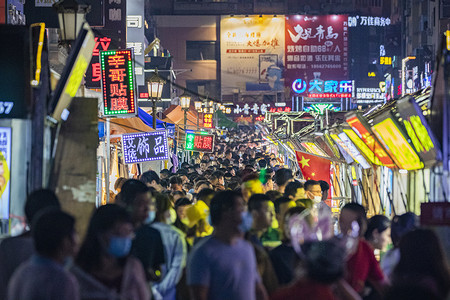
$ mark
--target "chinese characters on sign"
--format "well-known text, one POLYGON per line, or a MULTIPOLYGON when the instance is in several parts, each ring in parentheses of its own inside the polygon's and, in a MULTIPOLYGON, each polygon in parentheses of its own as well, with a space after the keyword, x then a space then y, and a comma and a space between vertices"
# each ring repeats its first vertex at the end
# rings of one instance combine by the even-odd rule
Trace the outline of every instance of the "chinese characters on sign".
POLYGON ((215 135, 199 134, 191 133, 187 133, 186 136, 186 141, 185 150, 189 150, 201 152, 213 152, 214 150, 215 135))
POLYGON ((203 123, 203 127, 208 128, 213 128, 213 114, 204 114, 203 123))
POLYGON ((356 98, 355 101, 357 103, 380 103, 384 102, 385 96, 385 95, 380 88, 356 88, 356 92, 354 96, 356 98))
POLYGON ((382 56, 381 58, 380 56, 380 64, 383 65, 392 65, 392 57, 386 57, 382 56))
POLYGON ((10 181, 11 154, 11 128, 4 127, 0 127, 0 218, 5 219, 9 219, 10 192, 11 188, 10 181))
POLYGON ((348 19, 348 26, 350 27, 365 26, 376 26, 381 27, 388 26, 392 23, 391 22, 390 18, 377 17, 367 16, 349 16, 348 19))
POLYGON ((285 36, 286 69, 285 72, 285 83, 286 87, 290 87, 297 78, 301 77, 307 82, 322 77, 337 80, 342 80, 348 78, 348 36, 347 15, 306 16, 294 15, 286 17, 285 36))
POLYGON ((126 24, 127 28, 126 43, 126 48, 134 48, 135 64, 136 86, 144 86, 144 71, 143 71, 145 62, 144 55, 145 46, 143 42, 145 38, 144 31, 144 15, 145 5, 144 0, 134 0, 132 1, 127 1, 127 9, 126 24))
POLYGON ((124 162, 127 164, 138 163, 147 161, 160 160, 164 160, 169 158, 167 142, 167 136, 165 131, 156 131, 152 132, 131 134, 126 134, 122 135, 122 141, 124 162))
POLYGON ((238 89, 243 92, 248 91, 282 91, 284 86, 282 79, 282 74, 284 67, 284 19, 280 17, 266 16, 260 16, 234 16, 233 17, 223 16, 220 25, 220 40, 222 91, 223 96, 233 94, 233 90, 238 89))
POLYGON ((100 89, 101 87, 101 68, 99 58, 100 51, 106 51, 110 49, 126 49, 126 27, 127 23, 126 21, 127 1, 123 0, 106 0, 103 5, 105 20, 105 27, 96 28, 95 39, 95 45, 92 57, 87 72, 86 70, 85 83, 86 87, 100 89))
POLYGON ((101 52, 100 56, 102 79, 103 101, 104 107, 103 112, 104 116, 113 116, 136 115, 136 105, 133 70, 133 61, 132 50, 128 49, 126 50, 101 52))
POLYGON ((310 81, 308 85, 304 79, 296 79, 292 85, 292 90, 297 94, 305 94, 311 98, 352 98, 353 82, 348 80, 341 81, 329 80, 325 81, 320 79, 314 79, 310 81))

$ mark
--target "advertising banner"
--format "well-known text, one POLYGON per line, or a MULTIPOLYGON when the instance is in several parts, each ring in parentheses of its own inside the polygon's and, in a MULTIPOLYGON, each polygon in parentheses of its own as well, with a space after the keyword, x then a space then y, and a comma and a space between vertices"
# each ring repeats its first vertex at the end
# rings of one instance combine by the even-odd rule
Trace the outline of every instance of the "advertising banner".
POLYGON ((187 133, 186 135, 186 139, 185 150, 188 150, 200 152, 212 153, 214 150, 215 135, 210 134, 212 135, 201 133, 187 133))
POLYGON ((221 29, 221 37, 220 41, 221 49, 221 61, 222 95, 229 95, 237 92, 256 91, 281 91, 285 88, 282 76, 284 69, 284 19, 280 17, 266 16, 235 16, 231 17, 227 16, 222 16, 220 27, 221 29))
POLYGON ((334 94, 351 93, 351 89, 348 88, 349 83, 345 81, 348 77, 348 15, 333 15, 315 16, 293 15, 291 16, 286 16, 285 27, 285 47, 286 59, 285 84, 287 88, 292 88, 294 93, 305 95, 327 93, 330 95, 334 94))
POLYGON ((11 128, 4 127, 0 127, 0 218, 5 219, 9 219, 10 190, 11 189, 10 180, 11 156, 11 128))
POLYGON ((122 135, 123 155, 125 164, 139 163, 147 161, 161 160, 165 160, 169 158, 168 150, 168 146, 167 135, 165 131, 156 131, 152 132, 141 133, 131 134, 126 134, 122 135))

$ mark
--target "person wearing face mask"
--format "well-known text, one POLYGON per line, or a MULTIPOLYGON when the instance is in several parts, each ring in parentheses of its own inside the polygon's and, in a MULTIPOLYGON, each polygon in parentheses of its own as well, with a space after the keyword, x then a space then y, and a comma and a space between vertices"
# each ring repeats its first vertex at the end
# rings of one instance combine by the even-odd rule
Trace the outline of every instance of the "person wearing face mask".
POLYGON ((313 180, 307 180, 304 185, 305 192, 305 196, 310 199, 312 200, 317 204, 321 202, 322 200, 322 190, 320 184, 320 182, 313 180))
POLYGON ((79 300, 79 286, 75 277, 66 270, 65 265, 76 253, 77 246, 77 237, 75 231, 75 219, 66 213, 56 209, 51 209, 43 212, 38 215, 33 222, 33 228, 32 235, 35 248, 35 254, 27 261, 22 264, 14 273, 8 285, 8 294, 7 298, 12 300, 16 299, 25 300, 40 299, 57 300, 61 299, 72 300, 79 300))
POLYGON ((80 293, 81 299, 117 299, 140 300, 148 300, 151 298, 150 291, 147 284, 143 267, 139 261, 129 255, 131 249, 133 234, 133 227, 131 217, 124 208, 114 204, 108 204, 98 208, 94 213, 90 221, 87 233, 71 271, 76 277, 80 285, 80 293))
POLYGON ((176 285, 180 280, 185 266, 187 253, 184 234, 172 224, 176 221, 176 213, 167 195, 163 194, 155 194, 156 206, 156 211, 155 222, 150 225, 159 231, 161 235, 164 248, 165 262, 162 266, 161 275, 161 280, 152 286, 152 291, 155 299, 172 300, 176 300, 176 285))
POLYGON ((153 200, 148 186, 144 183, 138 180, 130 179, 123 184, 121 192, 117 197, 119 202, 124 206, 130 214, 134 229, 135 237, 133 241, 131 253, 141 261, 145 271, 147 280, 153 282, 159 280, 161 267, 165 263, 163 242, 159 231, 149 225, 155 218, 155 212, 153 200))

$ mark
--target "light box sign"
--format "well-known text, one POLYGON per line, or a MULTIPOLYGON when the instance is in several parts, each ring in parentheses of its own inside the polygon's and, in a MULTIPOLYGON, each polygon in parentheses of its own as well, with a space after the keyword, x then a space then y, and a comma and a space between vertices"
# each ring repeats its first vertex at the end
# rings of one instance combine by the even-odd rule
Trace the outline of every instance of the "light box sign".
MULTIPOLYGON (((290 88, 295 80, 300 78, 307 83, 319 77, 327 79, 340 80, 348 79, 348 15, 287 15, 285 23, 285 62, 286 68, 284 73, 285 77, 285 86, 290 88)), ((308 92, 312 94, 322 95, 318 92, 308 92)))
POLYGON ((208 128, 213 128, 213 114, 204 114, 203 121, 203 127, 208 128))
POLYGON ((165 131, 156 131, 152 132, 141 133, 131 134, 126 134, 122 135, 122 141, 124 162, 127 164, 139 163, 147 161, 164 160, 169 159, 168 148, 168 143, 167 136, 165 131))
POLYGON ((403 120, 403 124, 407 133, 410 138, 415 149, 424 163, 427 165, 431 165, 441 158, 440 148, 437 141, 426 120, 420 108, 413 97, 409 97, 398 100, 397 104, 399 113, 403 120))
POLYGON ((11 128, 5 127, 0 127, 0 218, 5 219, 9 219, 10 194, 11 186, 10 180, 11 158, 11 128))
POLYGON ((133 53, 131 49, 126 50, 106 51, 100 53, 100 58, 102 78, 103 104, 103 115, 108 117, 115 116, 133 116, 137 115, 135 91, 133 53))
POLYGON ((292 86, 292 91, 298 94, 302 94, 310 98, 352 98, 353 85, 352 81, 346 80, 341 81, 331 80, 323 80, 319 78, 314 79, 309 81, 309 83, 303 79, 297 79, 293 81, 292 86))
POLYGON ((335 142, 339 145, 358 163, 365 169, 367 169, 371 167, 370 165, 361 154, 350 139, 349 138, 344 132, 342 132, 338 134, 331 134, 331 136, 335 142))
POLYGON ((395 163, 391 159, 388 154, 375 138, 371 132, 368 125, 366 127, 365 122, 362 118, 357 115, 350 115, 350 117, 347 117, 347 122, 353 130, 359 139, 361 139, 370 151, 375 155, 378 160, 374 158, 373 162, 378 165, 380 164, 387 167, 396 167, 395 163))
POLYGON ((200 152, 205 152, 210 153, 214 151, 215 135, 204 134, 194 133, 187 133, 186 136, 186 141, 185 150, 188 150, 200 152))
POLYGON ((377 165, 381 165, 381 164, 380 160, 376 157, 373 151, 369 149, 367 145, 362 141, 352 129, 343 129, 344 132, 352 141, 370 162, 377 165))
POLYGON ((372 129, 378 138, 391 153, 392 156, 399 168, 407 170, 414 170, 423 168, 424 165, 415 151, 409 143, 390 113, 384 115, 384 119, 380 117, 380 121, 372 125, 372 129))
POLYGON ((313 142, 304 142, 300 144, 307 150, 307 152, 320 156, 325 157, 330 157, 321 149, 313 142))

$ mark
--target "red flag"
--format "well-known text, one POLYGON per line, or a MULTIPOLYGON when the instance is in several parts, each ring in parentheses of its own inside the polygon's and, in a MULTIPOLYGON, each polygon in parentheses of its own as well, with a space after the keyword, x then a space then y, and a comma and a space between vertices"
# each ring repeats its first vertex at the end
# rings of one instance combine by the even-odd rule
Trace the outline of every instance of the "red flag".
POLYGON ((306 180, 323 180, 330 184, 330 173, 331 161, 325 158, 313 155, 298 151, 296 151, 297 160, 301 171, 303 176, 306 180))

